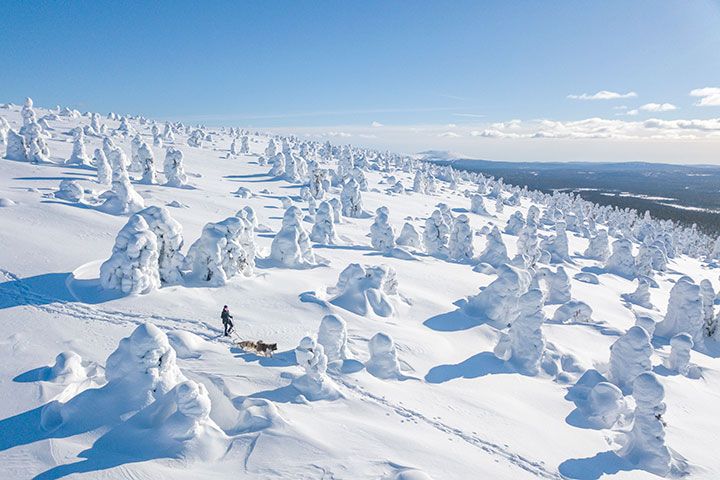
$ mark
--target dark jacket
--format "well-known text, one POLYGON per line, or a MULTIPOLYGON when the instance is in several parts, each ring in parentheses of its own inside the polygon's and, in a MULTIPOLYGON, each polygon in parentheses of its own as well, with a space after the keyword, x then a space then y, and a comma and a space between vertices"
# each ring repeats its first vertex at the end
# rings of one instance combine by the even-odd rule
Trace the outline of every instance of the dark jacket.
POLYGON ((229 310, 223 310, 221 314, 221 318, 223 323, 230 323, 230 321, 233 317, 230 314, 229 310))

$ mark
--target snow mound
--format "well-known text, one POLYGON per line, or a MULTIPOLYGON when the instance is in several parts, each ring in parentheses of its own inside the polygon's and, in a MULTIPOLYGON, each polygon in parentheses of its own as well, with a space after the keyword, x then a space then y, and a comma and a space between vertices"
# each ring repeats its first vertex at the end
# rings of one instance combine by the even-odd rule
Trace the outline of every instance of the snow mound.
POLYGON ((370 355, 370 359, 366 362, 366 370, 374 376, 382 379, 401 378, 400 366, 397 357, 395 344, 392 338, 388 335, 384 333, 376 333, 370 340, 368 346, 370 355))

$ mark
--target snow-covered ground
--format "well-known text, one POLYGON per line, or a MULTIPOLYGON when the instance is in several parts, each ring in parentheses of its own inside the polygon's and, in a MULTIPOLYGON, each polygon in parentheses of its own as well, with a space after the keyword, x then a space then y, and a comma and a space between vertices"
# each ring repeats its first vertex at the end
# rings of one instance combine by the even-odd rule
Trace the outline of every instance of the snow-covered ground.
MULTIPOLYGON (((473 213, 466 190, 477 191, 477 186, 460 178, 457 187, 439 179, 436 193, 412 192, 416 171, 366 169, 367 191, 361 191, 364 215, 334 224, 336 242, 312 245, 312 258, 287 269, 270 247, 286 215, 283 196, 301 209, 299 224, 309 235, 313 227, 308 201, 301 199, 301 185, 268 175, 271 166, 258 164, 270 137, 248 133, 249 154, 229 155, 233 138, 228 129, 208 128, 211 138, 192 148, 183 129, 164 147, 154 146, 150 123, 128 122, 152 148, 160 172, 168 144, 182 151, 187 187, 148 184, 132 171, 133 186, 148 206, 164 206, 182 227, 184 255, 208 222, 219 223, 249 205, 257 216, 255 267, 250 275, 237 274, 218 287, 196 279, 134 295, 100 288, 100 265, 111 256, 116 237, 130 217, 108 213, 99 196, 110 187, 97 184, 95 167, 63 164, 73 153, 73 127, 90 125, 90 117, 58 116, 47 119, 49 162, 38 163, 0 159, 0 478, 169 478, 416 479, 627 478, 650 478, 662 445, 655 379, 665 388, 664 441, 672 455, 672 477, 720 478, 720 461, 715 450, 720 430, 720 363, 714 339, 690 352, 691 372, 674 373, 678 360, 667 361, 671 349, 668 338, 654 337, 648 367, 632 355, 642 356, 643 332, 612 350, 621 357, 620 373, 612 374, 610 346, 637 322, 633 312, 660 321, 665 315, 671 289, 684 274, 720 289, 717 267, 679 253, 664 271, 653 271, 657 288, 649 288, 651 308, 634 305, 620 295, 634 292, 639 282, 604 271, 605 262, 584 257, 589 239, 568 230, 569 260, 559 259, 569 280, 571 297, 592 308, 591 320, 552 321, 558 303, 543 304, 543 297, 526 294, 520 302, 521 321, 507 329, 514 316, 497 321, 471 314, 475 305, 506 301, 505 283, 478 301, 476 295, 508 267, 474 266, 489 237, 478 231, 495 226, 502 232, 516 210, 527 218, 530 198, 497 211, 496 201, 485 194, 486 215, 473 213), (454 217, 466 215, 473 230, 473 256, 452 261, 369 236, 377 208, 387 206, 387 222, 398 236, 407 221, 423 236, 425 221, 442 201, 454 217), (295 349, 307 335, 315 342, 322 318, 332 313, 346 322, 348 359, 332 362, 323 376, 319 348, 297 352, 310 366, 298 366, 295 349), (612 382, 636 368, 655 371, 636 388, 640 401, 611 387, 592 389, 598 400, 590 406, 582 387, 595 370, 612 382), (223 338, 219 311, 228 304, 240 339, 278 344, 274 357, 258 356, 223 338), (54 196, 62 180, 75 180, 84 189, 80 203, 54 196), (340 274, 353 262, 344 290, 336 287, 340 274), (525 368, 532 359, 533 351, 542 356, 540 369, 525 368), (374 280, 386 282, 394 270, 396 284, 378 288, 374 280)), ((0 110, 14 131, 22 127, 21 107, 9 105, 0 110)), ((501 233, 510 260, 516 255, 518 234, 501 233)), ((102 146, 102 136, 84 135, 87 156, 102 146)), ((132 136, 114 136, 112 141, 130 157, 132 136)), ((296 238, 295 216, 282 227, 282 239, 296 238)), ((539 275, 557 275, 557 263, 536 265, 539 275)), ((556 226, 540 224, 538 236, 553 237, 556 226)), ((102 116, 100 121, 112 133, 121 123, 102 116)), ((341 187, 333 186, 324 198, 341 198, 341 187)), ((323 168, 338 168, 336 159, 318 161, 323 168)), ((467 226, 449 233, 460 243, 467 226)), ((450 253, 465 254, 457 243, 450 253)), ((36 108, 38 117, 50 112, 36 108)))

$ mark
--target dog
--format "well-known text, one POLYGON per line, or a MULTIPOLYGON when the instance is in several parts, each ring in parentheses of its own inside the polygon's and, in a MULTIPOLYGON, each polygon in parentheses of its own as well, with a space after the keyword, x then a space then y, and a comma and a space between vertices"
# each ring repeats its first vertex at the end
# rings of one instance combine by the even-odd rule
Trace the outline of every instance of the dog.
POLYGON ((277 350, 277 343, 271 343, 273 344, 266 343, 260 340, 256 342, 250 341, 242 341, 238 342, 238 346, 244 350, 249 351, 253 351, 264 356, 268 357, 272 357, 273 352, 277 350))

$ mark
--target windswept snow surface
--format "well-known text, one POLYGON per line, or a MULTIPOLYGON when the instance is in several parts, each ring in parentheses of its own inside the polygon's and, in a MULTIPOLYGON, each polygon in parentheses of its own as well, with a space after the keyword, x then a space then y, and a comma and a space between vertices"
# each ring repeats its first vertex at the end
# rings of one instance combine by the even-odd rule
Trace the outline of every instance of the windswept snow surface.
MULTIPOLYGON (((667 271, 654 273, 658 288, 650 288, 650 309, 626 301, 621 295, 636 290, 637 281, 604 271, 604 262, 584 257, 589 241, 578 232, 567 230, 569 260, 563 259, 573 300, 585 302, 593 311, 590 320, 542 324, 545 348, 539 374, 529 377, 492 353, 507 323, 464 314, 463 304, 498 277, 491 270, 473 271, 473 261, 460 262, 420 252, 404 259, 372 249, 369 236, 373 219, 369 215, 347 216, 333 225, 338 242, 313 245, 313 252, 324 261, 313 268, 293 269, 266 260, 283 217, 279 199, 288 196, 303 213, 302 227, 309 232, 313 225, 299 184, 270 176, 264 159, 269 136, 247 131, 249 154, 229 154, 239 130, 207 129, 200 147, 190 147, 185 127, 163 134, 165 148, 154 142, 150 123, 126 116, 123 123, 139 133, 157 159, 166 159, 165 147, 182 150, 186 182, 171 182, 160 172, 159 184, 142 184, 136 172, 131 182, 147 206, 165 207, 182 226, 184 255, 208 222, 219 222, 250 205, 263 229, 256 229, 257 267, 252 276, 234 276, 219 288, 190 280, 132 297, 99 287, 99 270, 129 216, 108 214, 98 209, 108 185, 99 185, 94 167, 64 164, 73 152, 71 129, 90 124, 90 118, 48 115, 49 162, 35 164, 0 158, 0 196, 7 207, 0 212, 0 479, 115 478, 412 479, 649 478, 658 478, 617 455, 616 437, 631 429, 634 400, 612 429, 589 421, 567 393, 584 372, 597 369, 596 382, 606 381, 611 345, 636 322, 634 313, 662 321, 672 286, 685 274, 698 283, 705 278, 719 291, 718 268, 682 254, 670 259, 667 271), (126 383, 108 382, 103 368, 120 341, 146 322, 160 329, 154 340, 183 374, 148 405, 125 401, 139 392, 117 392, 126 383), (333 400, 307 400, 292 383, 306 371, 296 363, 294 349, 305 335, 315 338, 325 315, 337 315, 345 321, 347 357, 326 374, 340 394, 333 400), (327 289, 336 285, 340 273, 351 263, 369 266, 387 265, 396 272, 398 297, 390 316, 362 316, 332 303, 327 289), (392 338, 401 374, 382 378, 367 372, 370 339, 380 333, 392 338), (221 337, 220 310, 229 304, 239 338, 279 345, 272 359, 246 352, 221 337), (43 422, 43 411, 75 411, 56 406, 69 403, 94 407, 67 419, 58 428, 43 422), (59 181, 74 180, 86 191, 79 203, 55 197, 59 181), (253 193, 244 199, 234 195, 241 186, 253 193), (577 280, 595 274, 598 284, 577 280)), ((682 376, 662 365, 670 353, 669 339, 654 338, 651 365, 665 391, 665 442, 673 457, 673 476, 687 471, 692 478, 720 478, 720 459, 717 455, 720 390, 720 350, 711 338, 690 353, 701 378, 682 376)), ((483 195, 488 215, 468 211, 477 187, 459 176, 452 182, 436 177, 434 193, 387 193, 388 178, 413 186, 413 169, 365 170, 369 190, 360 192, 364 212, 387 206, 395 233, 409 221, 420 233, 438 203, 446 203, 454 214, 465 213, 474 232, 472 252, 483 252, 492 227, 502 230, 516 210, 526 218, 530 199, 495 213, 496 199, 483 195)), ((126 154, 131 152, 131 135, 123 135, 118 116, 99 118, 126 154)), ((312 159, 323 169, 336 169, 341 155, 327 154, 321 145, 312 159)), ((0 106, 0 113, 17 132, 22 125, 20 106, 0 106)), ((511 259, 517 255, 517 236, 499 233, 511 259)), ((86 152, 102 147, 102 135, 84 135, 86 152)), ((335 178, 325 198, 342 198, 342 185, 335 178)), ((552 225, 541 224, 537 236, 548 239, 556 235, 552 225)), ((552 319, 559 304, 542 306, 545 319, 552 319)), ((38 118, 53 113, 36 107, 38 118)), ((169 125, 158 124, 157 132, 168 131, 169 125)))

